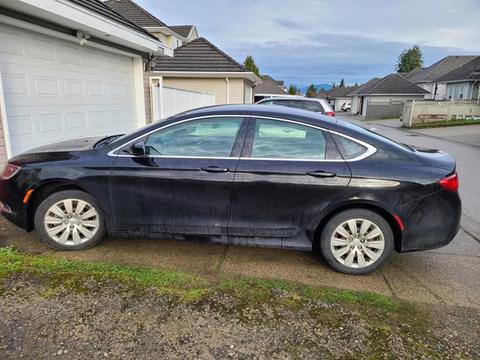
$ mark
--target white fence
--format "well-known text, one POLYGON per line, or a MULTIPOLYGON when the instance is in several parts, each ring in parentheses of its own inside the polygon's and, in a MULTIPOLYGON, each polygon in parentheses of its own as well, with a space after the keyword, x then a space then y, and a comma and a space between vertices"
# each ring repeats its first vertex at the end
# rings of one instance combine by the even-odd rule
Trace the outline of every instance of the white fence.
POLYGON ((404 106, 402 116, 403 126, 409 127, 424 123, 439 121, 461 119, 471 119, 476 120, 480 119, 480 101, 476 100, 463 100, 441 101, 428 101, 430 100, 419 101, 413 100, 415 101, 407 101, 404 106))
POLYGON ((185 111, 207 106, 215 105, 215 95, 211 94, 177 89, 165 87, 161 88, 154 85, 152 93, 153 97, 154 114, 153 115, 154 121, 159 121, 168 117, 185 111))

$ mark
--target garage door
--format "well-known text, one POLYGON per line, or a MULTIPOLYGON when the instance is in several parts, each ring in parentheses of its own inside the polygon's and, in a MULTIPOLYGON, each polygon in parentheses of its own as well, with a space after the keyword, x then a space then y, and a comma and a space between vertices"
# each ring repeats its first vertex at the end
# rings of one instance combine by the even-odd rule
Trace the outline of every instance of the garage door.
POLYGON ((31 32, 0 23, 0 71, 2 78, 9 135, 12 153, 14 155, 38 146, 68 139, 90 136, 124 133, 136 127, 133 64, 132 58, 31 32))

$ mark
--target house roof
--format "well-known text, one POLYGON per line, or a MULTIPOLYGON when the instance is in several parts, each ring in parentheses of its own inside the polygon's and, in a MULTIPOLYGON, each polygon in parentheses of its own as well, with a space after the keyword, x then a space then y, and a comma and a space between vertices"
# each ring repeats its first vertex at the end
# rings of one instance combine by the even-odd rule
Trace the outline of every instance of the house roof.
POLYGON ((366 82, 347 94, 349 96, 359 95, 364 89, 367 89, 377 82, 381 80, 381 79, 375 77, 366 82))
MULTIPOLYGON (((118 12, 107 3, 112 2, 117 2, 119 0, 112 0, 105 2, 98 0, 70 0, 71 2, 81 6, 97 13, 107 18, 130 28, 137 31, 157 39, 129 18, 118 12)), ((121 0, 124 1, 129 1, 127 0, 121 0)))
POLYGON ((287 93, 279 83, 279 82, 267 75, 268 76, 264 76, 264 78, 262 82, 254 88, 254 94, 262 94, 283 95, 287 94, 287 93))
POLYGON ((480 80, 480 55, 471 61, 467 63, 461 67, 445 75, 438 79, 439 82, 460 81, 476 81, 480 80))
POLYGON ((269 79, 276 83, 277 83, 278 86, 283 87, 284 85, 284 81, 282 80, 277 80, 273 79, 270 75, 262 75, 263 79, 266 80, 264 79, 269 79))
POLYGON ((372 79, 368 82, 352 92, 348 95, 384 95, 389 94, 422 95, 430 93, 397 73, 393 73, 380 79, 376 78, 372 79))
POLYGON ((476 56, 448 56, 428 67, 424 68, 420 71, 414 72, 416 73, 410 72, 406 77, 407 79, 415 83, 432 82, 436 81, 443 76, 461 67, 476 58, 476 56))
MULTIPOLYGON (((167 25, 131 0, 108 0, 104 2, 109 7, 129 20, 135 24, 141 27, 167 27, 167 25)), ((79 0, 81 1, 85 1, 85 0, 79 0)), ((80 1, 78 0, 74 0, 75 1, 80 1)))
POLYGON ((352 91, 354 91, 360 87, 358 86, 345 86, 341 87, 336 87, 329 90, 326 95, 328 98, 333 99, 340 97, 348 97, 352 91))
POLYGON ((175 32, 181 36, 185 38, 189 38, 188 37, 195 26, 193 25, 178 25, 169 27, 175 32))
POLYGON ((156 58, 156 63, 152 71, 173 71, 196 72, 249 72, 244 67, 228 55, 204 38, 200 37, 175 49, 173 58, 160 56, 156 58))

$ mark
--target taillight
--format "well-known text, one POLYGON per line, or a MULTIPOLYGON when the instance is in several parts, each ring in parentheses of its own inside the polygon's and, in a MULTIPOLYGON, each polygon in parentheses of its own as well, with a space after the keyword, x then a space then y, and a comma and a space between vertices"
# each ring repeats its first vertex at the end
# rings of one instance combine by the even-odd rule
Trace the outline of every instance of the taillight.
POLYGON ((457 173, 455 173, 451 175, 440 180, 439 183, 445 190, 453 192, 457 192, 459 187, 459 182, 457 173))
POLYGON ((334 117, 335 116, 335 112, 331 111, 332 112, 326 112, 327 117, 328 116, 330 116, 334 117))
POLYGON ((2 180, 6 180, 10 179, 14 176, 20 171, 21 167, 19 166, 7 163, 4 167, 2 171, 0 173, 0 179, 2 180))

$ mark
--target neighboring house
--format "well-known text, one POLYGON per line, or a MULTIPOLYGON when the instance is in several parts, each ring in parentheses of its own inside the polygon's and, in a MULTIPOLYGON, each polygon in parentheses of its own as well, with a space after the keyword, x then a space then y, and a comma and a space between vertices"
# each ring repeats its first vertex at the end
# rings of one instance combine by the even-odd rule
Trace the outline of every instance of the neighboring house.
POLYGON ((359 86, 345 86, 341 87, 336 87, 331 89, 324 95, 327 100, 333 108, 337 112, 341 110, 343 104, 352 102, 352 97, 350 93, 356 90, 359 86))
POLYGON ((0 8, 0 163, 5 162, 6 158, 38 146, 74 138, 123 133, 146 124, 143 84, 144 64, 151 54, 173 55, 173 51, 145 31, 97 0, 1 0, 0 8))
POLYGON ((416 69, 409 73, 404 74, 405 78, 426 90, 430 93, 425 97, 428 99, 443 100, 447 98, 447 86, 445 82, 441 80, 442 77, 451 72, 463 66, 476 58, 476 56, 447 56, 429 67, 416 69))
POLYGON ((107 0, 105 2, 109 7, 129 20, 138 26, 141 27, 150 33, 155 36, 167 46, 174 49, 188 42, 197 38, 198 34, 194 25, 169 26, 154 16, 138 5, 132 0, 107 0))
POLYGON ((195 25, 178 25, 176 26, 170 26, 170 28, 185 39, 185 43, 196 39, 199 37, 198 32, 195 25))
POLYGON ((479 88, 480 84, 480 55, 474 59, 461 67, 441 77, 438 81, 445 83, 447 87, 446 91, 448 99, 453 99, 480 100, 480 92, 479 88))
POLYGON ((254 91, 254 101, 256 102, 266 98, 284 96, 289 96, 288 92, 285 90, 283 81, 278 81, 267 75, 264 75, 262 80, 259 84, 255 86, 254 91))
POLYGON ((399 74, 395 73, 386 76, 383 78, 374 78, 350 93, 348 95, 352 97, 352 103, 351 112, 355 114, 366 115, 368 104, 374 102, 378 103, 399 102, 404 102, 407 100, 418 100, 423 99, 430 93, 399 74))
POLYGON ((168 26, 164 23, 131 0, 109 0, 105 3, 119 13, 175 49, 174 58, 162 57, 153 58, 151 63, 152 71, 145 73, 145 96, 147 103, 147 118, 151 121, 158 121, 175 113, 206 105, 236 103, 253 103, 253 86, 261 80, 204 38, 199 37, 195 26, 191 25, 168 26))
MULTIPOLYGON (((161 104, 165 99, 162 93, 163 89, 173 89, 191 92, 192 98, 197 94, 207 94, 214 97, 213 104, 248 104, 253 102, 253 87, 261 81, 258 77, 203 37, 201 37, 174 50, 174 58, 160 56, 155 59, 155 63, 150 74, 151 81, 158 95, 154 97, 153 105, 154 111, 153 121, 160 120, 171 113, 165 111, 171 104, 161 104)), ((177 107, 181 111, 188 110, 188 102, 183 108, 177 107)))

